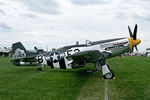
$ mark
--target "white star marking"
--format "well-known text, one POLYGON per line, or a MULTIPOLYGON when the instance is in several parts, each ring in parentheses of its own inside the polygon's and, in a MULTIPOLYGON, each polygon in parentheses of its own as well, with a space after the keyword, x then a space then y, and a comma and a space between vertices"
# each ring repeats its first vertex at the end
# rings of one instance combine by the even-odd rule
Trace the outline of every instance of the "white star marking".
POLYGON ((53 61, 58 60, 57 56, 58 57, 59 56, 54 53, 53 57, 52 55, 53 61))

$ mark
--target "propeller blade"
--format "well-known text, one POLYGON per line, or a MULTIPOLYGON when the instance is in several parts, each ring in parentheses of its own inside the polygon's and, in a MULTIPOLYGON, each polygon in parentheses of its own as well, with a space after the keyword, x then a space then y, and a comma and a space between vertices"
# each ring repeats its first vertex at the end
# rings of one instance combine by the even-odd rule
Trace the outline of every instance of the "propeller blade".
POLYGON ((138 49, 136 45, 135 48, 138 53, 138 49))
POLYGON ((137 24, 136 24, 134 29, 133 38, 135 40, 136 40, 137 30, 137 24))
POLYGON ((130 37, 134 37, 133 36, 129 25, 128 28, 130 37))
POLYGON ((133 53, 134 51, 134 47, 131 51, 130 49, 130 53, 133 53))

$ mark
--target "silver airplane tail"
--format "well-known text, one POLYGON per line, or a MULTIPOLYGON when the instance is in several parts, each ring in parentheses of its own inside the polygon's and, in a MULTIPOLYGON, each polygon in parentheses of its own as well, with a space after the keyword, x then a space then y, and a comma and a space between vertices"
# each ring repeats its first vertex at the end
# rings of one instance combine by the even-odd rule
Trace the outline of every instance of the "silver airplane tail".
POLYGON ((17 42, 17 43, 12 44, 12 58, 13 60, 22 58, 26 58, 27 54, 27 50, 25 48, 22 44, 21 42, 17 42))

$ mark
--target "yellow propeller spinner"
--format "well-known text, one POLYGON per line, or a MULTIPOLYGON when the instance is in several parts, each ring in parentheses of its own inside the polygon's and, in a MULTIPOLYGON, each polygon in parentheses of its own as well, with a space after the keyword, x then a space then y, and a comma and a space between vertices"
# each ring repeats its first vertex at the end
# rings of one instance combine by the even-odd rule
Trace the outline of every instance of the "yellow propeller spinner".
POLYGON ((128 26, 129 33, 130 37, 128 38, 129 44, 129 49, 131 50, 135 47, 138 52, 137 45, 141 43, 141 40, 137 38, 136 39, 137 31, 137 25, 136 23, 133 34, 132 33, 130 27, 128 26))
POLYGON ((136 46, 141 43, 141 40, 139 39, 134 40, 131 36, 129 39, 128 37, 129 45, 129 49, 132 50, 134 46, 136 46))

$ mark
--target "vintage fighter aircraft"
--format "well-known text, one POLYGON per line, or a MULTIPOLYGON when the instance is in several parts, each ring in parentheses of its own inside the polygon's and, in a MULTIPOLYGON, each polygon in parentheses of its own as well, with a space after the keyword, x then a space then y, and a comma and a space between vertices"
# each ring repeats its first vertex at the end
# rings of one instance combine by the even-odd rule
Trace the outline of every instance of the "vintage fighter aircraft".
POLYGON ((62 48, 48 52, 41 54, 43 53, 31 53, 26 50, 20 42, 16 43, 12 45, 12 49, 13 54, 12 59, 14 63, 15 65, 21 65, 21 62, 24 62, 24 64, 28 62, 30 63, 34 63, 33 62, 40 66, 40 71, 42 66, 47 65, 51 66, 51 68, 70 69, 74 69, 83 67, 88 63, 92 62, 98 71, 102 70, 103 78, 106 79, 114 79, 114 74, 107 63, 106 64, 106 59, 120 55, 131 50, 135 47, 137 51, 137 46, 141 41, 141 40, 136 38, 137 32, 137 26, 136 24, 134 30, 133 35, 129 26, 128 27, 129 33, 130 37, 129 36, 127 43, 126 41, 124 45, 121 44, 121 48, 119 48, 117 47, 111 50, 107 49, 109 48, 105 46, 107 42, 108 43, 124 39, 127 39, 125 38, 118 38, 105 40, 92 42, 89 41, 88 40, 86 44, 79 44, 62 47, 62 48), (16 63, 17 61, 17 64, 15 64, 16 63))
POLYGON ((146 57, 150 57, 150 48, 147 48, 146 51, 145 55, 146 57))
POLYGON ((12 49, 9 47, 5 47, 1 48, 0 46, 0 56, 6 57, 9 56, 10 53, 12 49))
POLYGON ((16 66, 27 65, 31 66, 29 65, 37 65, 38 64, 37 59, 38 56, 39 58, 40 54, 45 54, 45 51, 42 49, 37 49, 37 48, 33 51, 26 50, 24 46, 23 46, 21 42, 17 42, 17 43, 12 44, 12 58, 13 64, 16 66))

